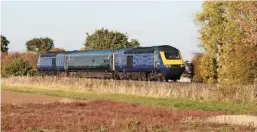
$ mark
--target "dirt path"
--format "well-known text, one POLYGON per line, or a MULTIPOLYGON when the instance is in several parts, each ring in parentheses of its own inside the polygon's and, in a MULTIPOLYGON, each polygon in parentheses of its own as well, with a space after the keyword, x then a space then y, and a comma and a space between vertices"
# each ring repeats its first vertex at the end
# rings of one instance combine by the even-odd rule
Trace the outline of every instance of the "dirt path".
POLYGON ((45 95, 29 94, 25 93, 21 93, 6 91, 1 91, 1 103, 4 104, 13 104, 30 103, 45 103, 58 102, 62 100, 63 98, 47 96, 45 95))

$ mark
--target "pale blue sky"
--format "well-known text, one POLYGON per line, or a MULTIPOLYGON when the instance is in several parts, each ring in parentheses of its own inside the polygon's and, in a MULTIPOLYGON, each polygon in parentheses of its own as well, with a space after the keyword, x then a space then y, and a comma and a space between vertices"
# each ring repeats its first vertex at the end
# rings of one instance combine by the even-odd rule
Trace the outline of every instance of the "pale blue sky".
POLYGON ((1 3, 1 33, 8 38, 11 42, 9 46, 10 51, 26 51, 25 44, 26 41, 34 37, 49 37, 53 39, 56 47, 63 48, 67 50, 77 50, 83 47, 83 44, 86 38, 86 32, 93 33, 96 29, 105 28, 122 32, 127 32, 130 39, 138 39, 142 46, 165 45, 171 45, 177 48, 181 51, 184 58, 187 59, 191 56, 192 52, 201 51, 198 47, 199 41, 197 37, 197 31, 193 16, 199 11, 201 10, 202 1, 185 1, 137 2, 133 1, 129 2, 120 1, 106 2, 98 2, 80 1, 74 2, 70 1, 58 1, 54 2, 48 1, 34 2, 30 1, 24 2, 14 2, 6 1, 1 3))

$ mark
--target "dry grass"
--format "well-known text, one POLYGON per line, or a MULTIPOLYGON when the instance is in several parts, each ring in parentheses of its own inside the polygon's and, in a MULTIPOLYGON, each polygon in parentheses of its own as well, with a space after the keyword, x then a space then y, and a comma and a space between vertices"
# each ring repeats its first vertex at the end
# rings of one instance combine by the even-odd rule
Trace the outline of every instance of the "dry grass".
POLYGON ((239 86, 234 86, 233 92, 229 94, 224 93, 224 89, 217 88, 217 85, 208 84, 186 83, 174 83, 152 82, 146 82, 122 80, 105 80, 93 79, 79 78, 57 77, 10 77, 8 78, 2 78, 2 85, 11 86, 18 86, 45 89, 57 89, 77 91, 90 92, 88 91, 103 93, 113 93, 134 95, 143 96, 155 97, 160 98, 166 98, 198 100, 216 101, 220 101, 227 102, 234 101, 242 103, 257 103, 256 92, 257 88, 256 85, 239 86))

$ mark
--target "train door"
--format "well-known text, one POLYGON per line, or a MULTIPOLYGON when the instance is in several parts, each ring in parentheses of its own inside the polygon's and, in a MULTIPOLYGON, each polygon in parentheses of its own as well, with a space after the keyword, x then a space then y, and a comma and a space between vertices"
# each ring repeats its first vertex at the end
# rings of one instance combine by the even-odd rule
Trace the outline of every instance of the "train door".
POLYGON ((123 60, 124 54, 120 54, 118 59, 119 65, 121 67, 118 67, 122 69, 124 64, 123 65, 123 60))
POLYGON ((159 55, 159 51, 155 51, 154 54, 154 67, 155 69, 159 69, 159 62, 160 64, 159 55))
POLYGON ((55 70, 56 68, 56 58, 52 58, 52 70, 55 70))
POLYGON ((113 69, 111 70, 115 71, 115 54, 113 52, 112 57, 112 67, 113 69))
POLYGON ((113 55, 113 70, 118 71, 121 69, 122 69, 122 65, 123 65, 122 61, 122 57, 123 55, 119 52, 115 52, 113 55))
POLYGON ((68 68, 67 65, 68 67, 67 63, 67 59, 68 61, 66 54, 64 54, 63 59, 64 70, 67 71, 68 69, 68 68))
POLYGON ((127 56, 127 67, 128 69, 132 69, 133 67, 133 56, 127 56))
POLYGON ((115 69, 115 54, 114 53, 108 57, 110 57, 109 61, 110 59, 110 70, 114 71, 115 69))

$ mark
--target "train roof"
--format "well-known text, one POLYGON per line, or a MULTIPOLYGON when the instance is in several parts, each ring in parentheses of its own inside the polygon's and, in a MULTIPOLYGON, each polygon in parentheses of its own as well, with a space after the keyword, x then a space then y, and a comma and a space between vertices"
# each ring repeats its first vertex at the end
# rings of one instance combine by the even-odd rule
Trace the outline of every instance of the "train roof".
POLYGON ((52 52, 45 53, 40 55, 42 57, 53 57, 57 55, 58 54, 90 54, 109 54, 114 52, 115 51, 124 51, 124 54, 128 54, 143 53, 154 53, 156 51, 164 51, 175 52, 180 51, 174 47, 173 47, 169 45, 161 45, 159 46, 144 47, 130 48, 126 48, 114 49, 110 49, 94 50, 88 50, 78 51, 80 50, 68 51, 52 52))
POLYGON ((48 52, 50 53, 45 53, 40 55, 40 57, 54 57, 58 54, 60 53, 58 52, 48 52))
POLYGON ((49 52, 41 54, 40 56, 44 57, 48 57, 55 56, 58 54, 75 54, 73 53, 78 54, 86 54, 84 53, 91 54, 97 54, 95 53, 100 54, 104 54, 109 53, 114 51, 115 50, 107 49, 105 50, 85 50, 81 51, 77 50, 69 51, 52 52, 49 52))
POLYGON ((179 51, 179 50, 171 46, 167 45, 162 45, 160 46, 144 47, 133 48, 124 52, 124 54, 128 54, 139 53, 154 53, 154 52, 159 50, 160 51, 164 51, 175 52, 179 51))

